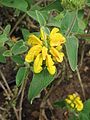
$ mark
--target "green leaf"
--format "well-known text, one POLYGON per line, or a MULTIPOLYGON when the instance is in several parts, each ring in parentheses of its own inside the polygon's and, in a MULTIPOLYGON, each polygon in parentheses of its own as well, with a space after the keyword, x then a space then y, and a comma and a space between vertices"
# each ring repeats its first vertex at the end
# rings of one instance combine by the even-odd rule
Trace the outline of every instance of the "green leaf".
POLYGON ((21 54, 27 51, 28 49, 28 47, 23 44, 25 43, 21 40, 17 42, 12 48, 12 53, 15 55, 21 54))
POLYGON ((4 33, 0 35, 0 47, 4 46, 5 42, 9 40, 6 34, 4 33))
POLYGON ((44 32, 48 35, 50 35, 50 31, 48 27, 44 27, 44 25, 42 28, 44 32))
POLYGON ((90 0, 88 0, 87 3, 88 6, 90 6, 90 0))
POLYGON ((16 85, 19 87, 25 79, 27 74, 27 68, 25 67, 20 67, 17 73, 16 78, 16 85))
POLYGON ((84 114, 89 114, 90 112, 90 100, 89 98, 86 102, 85 100, 84 107, 84 108, 82 112, 86 113, 84 114))
POLYGON ((50 26, 58 27, 61 28, 61 20, 57 20, 54 18, 52 18, 48 23, 47 25, 50 26))
POLYGON ((8 41, 6 41, 6 43, 10 48, 14 46, 13 45, 16 43, 14 41, 10 40, 8 41))
POLYGON ((66 50, 69 62, 70 66, 73 71, 75 71, 77 67, 77 63, 78 51, 78 40, 75 36, 71 36, 67 38, 65 46, 66 46, 66 50))
POLYGON ((50 11, 55 10, 60 11, 64 10, 63 9, 61 5, 61 0, 55 0, 55 1, 51 3, 45 7, 40 10, 50 11))
POLYGON ((0 62, 2 63, 6 63, 6 61, 5 57, 1 54, 0 55, 0 62))
POLYGON ((22 28, 21 31, 22 29, 22 34, 25 41, 27 41, 29 37, 30 33, 28 29, 22 28))
POLYGON ((66 105, 65 100, 58 100, 60 101, 56 101, 54 104, 55 107, 64 108, 66 105))
POLYGON ((10 57, 8 56, 12 56, 12 52, 10 50, 6 50, 3 54, 3 56, 10 57))
MULTIPOLYGON (((31 17, 38 22, 39 22, 37 17, 35 9, 34 11, 30 10, 26 12, 28 13, 27 14, 31 17)), ((48 12, 46 11, 40 11, 41 16, 41 18, 43 14, 43 16, 45 20, 45 22, 48 18, 48 12)), ((43 19, 43 18, 42 17, 42 19, 43 19)))
POLYGON ((46 70, 48 69, 44 69, 41 73, 35 74, 34 75, 29 88, 28 97, 29 101, 32 102, 36 96, 38 96, 42 90, 48 86, 54 79, 54 76, 50 75, 48 71, 46 70))
POLYGON ((16 63, 20 65, 23 65, 24 63, 24 61, 21 56, 17 55, 13 56, 12 55, 12 60, 16 63))
POLYGON ((11 29, 11 25, 8 24, 5 28, 4 31, 4 33, 8 35, 11 29))
POLYGON ((79 119, 80 120, 90 120, 90 118, 88 118, 87 114, 81 113, 80 112, 79 119))
POLYGON ((69 28, 71 33, 73 32, 76 32, 77 34, 78 28, 78 24, 76 12, 66 12, 66 14, 64 18, 62 19, 61 26, 61 30, 64 34, 65 33, 68 31, 69 28), (72 23, 73 21, 73 25, 72 23), (71 28, 71 29, 70 30, 70 28, 71 28))
POLYGON ((28 5, 26 1, 24 0, 1 0, 0 3, 1 4, 8 7, 16 8, 22 11, 26 12, 27 10, 28 5))
POLYGON ((41 12, 36 10, 36 14, 38 22, 39 22, 40 26, 45 26, 46 25, 46 21, 42 13, 41 12))

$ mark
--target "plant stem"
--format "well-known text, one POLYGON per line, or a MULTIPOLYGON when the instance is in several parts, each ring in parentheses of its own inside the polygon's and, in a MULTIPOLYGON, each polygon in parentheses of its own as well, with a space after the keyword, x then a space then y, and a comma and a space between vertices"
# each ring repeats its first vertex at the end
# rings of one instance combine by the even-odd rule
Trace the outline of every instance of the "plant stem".
POLYGON ((84 99, 85 100, 86 100, 84 87, 82 81, 78 68, 76 70, 78 78, 82 91, 84 99))
POLYGON ((10 96, 7 91, 3 84, 0 82, 0 85, 4 91, 7 96, 8 100, 12 99, 10 97, 10 96))
POLYGON ((84 55, 85 47, 85 42, 83 46, 82 45, 81 57, 80 63, 80 67, 82 67, 84 55))
MULTIPOLYGON (((8 100, 12 100, 11 99, 10 95, 2 83, 0 81, 0 84, 5 93, 6 93, 8 100)), ((15 115, 17 119, 18 120, 19 120, 18 117, 18 116, 15 106, 12 105, 12 107, 14 111, 15 115)))
POLYGON ((24 18, 26 15, 26 13, 24 13, 18 20, 15 25, 12 29, 10 33, 9 32, 9 36, 12 34, 18 25, 24 18))
POLYGON ((76 34, 77 38, 79 36, 82 38, 90 38, 90 34, 76 34))
POLYGON ((19 117, 16 109, 15 106, 12 105, 12 107, 14 111, 15 115, 17 119, 18 120, 19 120, 19 117))
POLYGON ((0 115, 0 120, 5 120, 1 114, 0 115))
POLYGON ((24 94, 27 81, 27 79, 24 81, 22 87, 23 85, 22 90, 20 102, 20 107, 19 116, 19 120, 22 120, 22 106, 24 94))
POLYGON ((2 71, 0 69, 0 74, 5 84, 10 95, 13 96, 13 95, 12 91, 11 91, 9 86, 4 75, 2 71))

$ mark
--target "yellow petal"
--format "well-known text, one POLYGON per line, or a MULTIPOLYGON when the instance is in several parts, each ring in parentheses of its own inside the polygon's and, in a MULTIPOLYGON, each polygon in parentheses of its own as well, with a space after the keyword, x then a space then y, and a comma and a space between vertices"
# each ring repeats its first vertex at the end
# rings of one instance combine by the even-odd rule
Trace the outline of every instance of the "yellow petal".
POLYGON ((64 36, 60 33, 59 32, 58 34, 59 30, 58 28, 54 28, 54 30, 53 28, 50 34, 50 46, 56 46, 60 45, 66 41, 64 36))
POLYGON ((74 100, 76 101, 74 101, 77 106, 81 106, 79 105, 83 104, 81 100, 77 99, 74 100))
POLYGON ((66 103, 71 104, 72 101, 68 99, 65 99, 66 103))
POLYGON ((83 104, 81 104, 81 105, 77 107, 77 111, 82 111, 83 109, 83 104))
POLYGON ((75 102, 76 107, 74 107, 78 110, 76 111, 81 111, 83 108, 83 104, 81 100, 76 101, 75 99, 76 104, 75 102))
POLYGON ((72 94, 74 98, 78 97, 76 96, 78 95, 74 93, 72 94))
POLYGON ((44 61, 46 58, 47 53, 48 49, 44 46, 42 49, 42 57, 44 61))
POLYGON ((42 41, 36 36, 34 35, 30 35, 29 39, 28 40, 28 45, 42 45, 42 41))
POLYGON ((50 52, 54 57, 57 61, 58 62, 62 62, 63 61, 64 53, 62 52, 60 52, 53 47, 51 47, 50 50, 50 52))
POLYGON ((54 75, 56 71, 56 68, 53 61, 51 57, 52 56, 47 54, 46 59, 46 63, 47 69, 51 75, 54 75))
POLYGON ((74 108, 74 104, 72 103, 69 105, 73 108, 74 108))
POLYGON ((51 37, 50 35, 50 46, 57 46, 62 44, 65 43, 66 40, 65 39, 62 35, 63 34, 57 33, 55 35, 54 33, 51 37))
POLYGON ((42 46, 40 45, 36 45, 32 47, 31 47, 29 51, 28 52, 28 53, 25 58, 25 61, 29 63, 33 62, 33 61, 35 57, 36 56, 41 52, 42 48, 42 46))
POLYGON ((60 46, 62 45, 58 46, 55 48, 59 51, 62 50, 62 46, 60 46))
POLYGON ((47 69, 51 75, 54 75, 56 71, 56 67, 54 65, 50 67, 47 67, 47 69))
POLYGON ((34 62, 34 72, 36 73, 40 73, 42 70, 42 63, 43 61, 41 53, 36 57, 36 58, 34 62))
POLYGON ((40 28, 41 40, 46 40, 47 38, 47 36, 42 27, 40 28))
POLYGON ((33 62, 34 58, 34 54, 33 53, 31 54, 27 54, 25 57, 25 61, 29 63, 33 62))
POLYGON ((72 95, 68 95, 68 97, 70 100, 74 100, 74 96, 72 95))
POLYGON ((30 55, 34 54, 34 56, 37 56, 41 51, 42 50, 42 46, 40 45, 36 45, 32 47, 31 48, 28 52, 28 54, 32 54, 30 55))
POLYGON ((53 28, 50 34, 50 36, 51 36, 56 33, 60 31, 59 30, 58 28, 53 28))

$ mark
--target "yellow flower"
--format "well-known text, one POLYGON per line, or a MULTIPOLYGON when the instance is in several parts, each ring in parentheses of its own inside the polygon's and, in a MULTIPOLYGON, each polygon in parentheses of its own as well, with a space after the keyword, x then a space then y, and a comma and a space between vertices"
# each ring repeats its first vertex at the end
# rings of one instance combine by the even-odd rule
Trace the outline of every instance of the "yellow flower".
POLYGON ((72 102, 70 106, 73 108, 74 108, 74 104, 72 102))
POLYGON ((33 61, 35 57, 36 56, 41 52, 42 48, 42 46, 40 45, 36 45, 32 47, 28 52, 28 53, 25 58, 25 61, 29 63, 33 62, 33 61))
POLYGON ((64 100, 69 104, 71 104, 71 100, 67 99, 64 100))
POLYGON ((83 104, 80 98, 77 94, 71 94, 73 95, 68 95, 68 96, 65 100, 67 104, 69 104, 70 107, 77 110, 78 111, 82 111, 83 107, 83 104))
POLYGON ((29 39, 28 40, 28 45, 42 45, 42 41, 36 36, 34 35, 30 35, 29 39))
POLYGON ((77 97, 74 102, 76 105, 75 109, 76 108, 79 112, 80 111, 83 109, 83 104, 81 100, 80 101, 80 97, 77 97))
POLYGON ((48 49, 44 46, 42 49, 42 57, 44 61, 46 58, 47 53, 48 49))
POLYGON ((42 70, 42 65, 43 59, 42 58, 42 54, 41 53, 39 54, 38 55, 35 60, 34 63, 34 72, 36 73, 40 73, 42 70))
POLYGON ((52 56, 47 54, 46 59, 46 65, 48 70, 51 75, 55 74, 56 68, 53 61, 51 57, 52 56))
POLYGON ((54 57, 57 61, 58 62, 62 62, 63 60, 64 55, 63 52, 59 52, 58 50, 53 47, 51 47, 50 50, 50 52, 54 57))
POLYGON ((57 28, 53 28, 50 34, 50 46, 58 46, 64 43, 65 43, 65 38, 62 34, 58 33, 59 31, 59 29, 57 28))
POLYGON ((33 62, 34 64, 33 63, 34 71, 35 73, 39 73, 41 72, 43 68, 42 69, 42 65, 46 63, 46 66, 48 71, 51 75, 55 74, 56 70, 56 68, 54 62, 57 61, 55 62, 60 62, 60 64, 63 60, 64 54, 65 53, 61 52, 62 48, 62 45, 65 41, 65 39, 61 33, 59 33, 59 29, 57 28, 53 28, 50 34, 51 35, 47 35, 45 32, 45 30, 44 32, 42 27, 40 30, 40 38, 38 38, 38 37, 34 35, 30 35, 28 41, 28 46, 29 44, 31 48, 30 49, 26 55, 25 57, 25 61, 29 63, 33 62), (45 61, 47 62, 42 62, 45 61), (56 61, 53 61, 54 60, 56 61))

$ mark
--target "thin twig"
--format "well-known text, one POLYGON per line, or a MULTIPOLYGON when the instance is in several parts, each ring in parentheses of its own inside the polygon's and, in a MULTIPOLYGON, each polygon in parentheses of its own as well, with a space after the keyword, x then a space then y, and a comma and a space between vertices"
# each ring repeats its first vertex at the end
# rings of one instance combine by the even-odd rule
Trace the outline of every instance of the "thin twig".
POLYGON ((0 85, 4 91, 7 96, 8 100, 11 100, 10 96, 7 91, 3 84, 0 82, 0 85))
POLYGON ((17 95, 17 100, 18 98, 19 97, 21 93, 23 88, 23 84, 22 84, 19 91, 17 95))
POLYGON ((84 99, 85 100, 86 100, 84 87, 82 81, 78 68, 76 70, 78 78, 82 91, 84 99))
MULTIPOLYGON (((8 92, 1 82, 0 81, 0 85, 6 94, 9 101, 10 100, 11 100, 10 94, 8 92)), ((18 117, 18 115, 15 107, 12 105, 14 112, 16 116, 17 120, 19 120, 18 117)))
POLYGON ((0 110, 5 111, 6 111, 8 110, 2 107, 0 107, 0 110))
POLYGON ((4 31, 2 27, 0 25, 0 29, 3 31, 4 31))
POLYGON ((0 74, 5 84, 10 95, 13 97, 13 95, 12 91, 11 91, 9 86, 4 75, 2 71, 0 69, 0 74))
POLYGON ((27 78, 23 83, 22 93, 21 94, 20 105, 19 118, 19 120, 22 120, 22 106, 24 94, 27 81, 27 78))
POLYGON ((85 42, 84 45, 82 47, 81 57, 80 62, 80 67, 82 67, 84 55, 85 49, 85 44, 86 46, 85 42))
POLYGON ((5 120, 1 114, 0 115, 0 120, 5 120))
POLYGON ((14 26, 9 34, 9 36, 12 34, 20 22, 25 18, 26 14, 25 12, 18 20, 14 26))
POLYGON ((16 107, 12 105, 15 115, 17 119, 18 120, 19 120, 19 118, 16 107))
POLYGON ((79 36, 82 38, 90 38, 90 34, 89 33, 87 34, 76 34, 77 38, 79 36))

